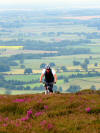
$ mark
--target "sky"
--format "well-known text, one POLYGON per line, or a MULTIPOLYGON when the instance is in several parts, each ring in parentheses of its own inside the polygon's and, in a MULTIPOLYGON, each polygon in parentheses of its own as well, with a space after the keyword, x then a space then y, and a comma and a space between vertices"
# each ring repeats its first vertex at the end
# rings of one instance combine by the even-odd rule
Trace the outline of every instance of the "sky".
POLYGON ((89 8, 87 7, 92 8, 100 8, 100 0, 0 0, 0 8, 3 7, 12 7, 12 8, 16 6, 16 7, 20 7, 24 8, 24 6, 29 7, 33 7, 31 6, 36 7, 34 6, 39 7, 43 7, 47 8, 45 7, 49 8, 50 6, 50 8, 54 7, 52 8, 56 7, 54 8, 61 7, 69 8, 70 7, 75 8, 79 7, 80 8, 86 8, 84 7, 89 8))

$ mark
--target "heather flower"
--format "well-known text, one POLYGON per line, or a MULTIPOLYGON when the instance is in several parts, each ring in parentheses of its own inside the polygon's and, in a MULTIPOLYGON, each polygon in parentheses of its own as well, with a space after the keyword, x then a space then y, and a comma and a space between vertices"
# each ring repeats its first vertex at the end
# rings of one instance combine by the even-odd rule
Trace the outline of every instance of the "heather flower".
POLYGON ((47 128, 45 129, 51 130, 53 128, 53 124, 49 123, 45 120, 44 120, 39 124, 43 127, 41 128, 47 128))
POLYGON ((30 102, 32 99, 31 98, 27 98, 26 101, 26 102, 30 102))
POLYGON ((3 118, 1 117, 3 116, 0 116, 0 120, 1 122, 3 118))
POLYGON ((4 96, 0 96, 1 100, 3 97, 4 96))
POLYGON ((46 105, 44 105, 44 109, 48 109, 48 106, 46 105))
POLYGON ((8 124, 4 123, 3 126, 4 127, 8 126, 8 124))
POLYGON ((29 119, 30 118, 32 118, 32 109, 31 109, 27 111, 27 116, 22 118, 21 117, 21 121, 25 121, 29 119))
POLYGON ((22 118, 21 117, 21 121, 25 121, 29 119, 27 116, 22 118))
POLYGON ((42 103, 42 99, 40 99, 36 102, 41 103, 42 103))
POLYGON ((32 117, 32 109, 31 109, 27 111, 27 116, 28 118, 32 117))
POLYGON ((37 117, 43 114, 43 112, 39 112, 35 113, 35 116, 37 117))
POLYGON ((21 125, 18 123, 16 123, 16 127, 19 127, 21 125))
POLYGON ((8 117, 7 118, 6 116, 5 121, 8 121, 8 117))
POLYGON ((53 128, 53 124, 49 123, 48 124, 47 126, 48 130, 49 130, 53 128))
POLYGON ((47 123, 46 119, 45 121, 44 119, 40 124, 41 126, 45 126, 47 123))
POLYGON ((24 99, 17 99, 12 102, 24 102, 26 100, 24 99))
POLYGON ((90 112, 91 110, 91 108, 89 106, 87 109, 86 107, 86 112, 90 112))

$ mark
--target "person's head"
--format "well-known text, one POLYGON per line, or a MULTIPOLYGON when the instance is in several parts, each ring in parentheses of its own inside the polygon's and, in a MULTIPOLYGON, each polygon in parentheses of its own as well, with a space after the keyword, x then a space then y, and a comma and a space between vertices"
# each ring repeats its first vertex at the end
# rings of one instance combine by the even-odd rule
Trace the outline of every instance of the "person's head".
POLYGON ((47 65, 46 68, 46 72, 49 73, 50 71, 50 65, 47 65))

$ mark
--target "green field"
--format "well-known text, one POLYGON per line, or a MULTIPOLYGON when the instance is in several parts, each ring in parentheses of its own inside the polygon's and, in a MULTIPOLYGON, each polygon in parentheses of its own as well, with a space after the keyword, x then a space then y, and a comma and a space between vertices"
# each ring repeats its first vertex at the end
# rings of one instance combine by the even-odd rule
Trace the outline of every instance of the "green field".
POLYGON ((39 86, 43 84, 40 84, 40 82, 37 83, 29 84, 24 85, 24 87, 25 87, 29 86, 30 88, 39 87, 41 87, 39 86))
MULTIPOLYGON (((22 74, 24 73, 24 69, 18 69, 19 65, 18 67, 12 67, 13 69, 8 73, 12 73, 13 75, 12 75, 5 76, 6 80, 16 80, 23 81, 27 82, 32 80, 37 80, 39 81, 41 71, 40 67, 41 63, 45 63, 49 64, 49 63, 53 62, 57 65, 53 68, 56 70, 61 67, 65 65, 70 72, 62 72, 62 70, 59 74, 57 71, 57 76, 62 76, 60 75, 67 77, 70 75, 79 73, 78 72, 75 72, 77 69, 82 71, 84 72, 80 72, 81 74, 85 74, 88 72, 86 72, 79 66, 73 66, 73 60, 80 61, 81 63, 84 62, 85 59, 88 58, 90 62, 90 64, 88 66, 88 70, 90 71, 95 70, 100 72, 100 54, 85 54, 81 55, 75 55, 63 56, 51 57, 47 57, 40 59, 32 59, 24 60, 24 64, 26 67, 27 68, 32 68, 35 73, 36 71, 36 74, 33 73, 33 75, 20 75, 18 74, 22 74), (94 63, 98 63, 98 66, 96 67, 95 68, 94 63), (91 57, 92 55, 92 59, 89 59, 91 57), (14 75, 15 74, 17 74, 19 75, 15 75, 14 75)), ((96 85, 95 86, 97 90, 100 89, 99 77, 92 77, 88 78, 79 78, 69 79, 69 82, 65 84, 63 79, 58 81, 56 85, 58 88, 61 87, 62 87, 64 92, 66 90, 72 85, 77 85, 81 87, 81 89, 89 89, 92 85, 96 85), (94 82, 97 81, 98 79, 98 82, 94 82)), ((24 87, 30 86, 31 88, 38 87, 42 84, 39 83, 36 83, 32 84, 25 84, 24 87)), ((17 63, 19 63, 20 64, 18 60, 17 63)))
MULTIPOLYGON (((81 89, 90 89, 93 84, 95 86, 97 90, 100 89, 100 77, 88 77, 86 78, 77 78, 69 79, 69 82, 67 83, 66 84, 62 78, 62 80, 58 80, 56 84, 56 86, 59 87, 57 88, 62 87, 64 92, 66 90, 72 85, 76 85, 81 87, 81 89)), ((34 87, 41 87, 39 86, 43 84, 40 84, 39 81, 40 75, 12 75, 4 77, 7 79, 5 80, 12 80, 23 81, 27 82, 33 80, 31 79, 36 80, 38 80, 38 83, 34 83, 22 85, 25 87, 29 86, 32 90, 34 87)), ((62 73, 57 73, 57 76, 62 76, 60 75, 67 77, 70 75, 79 73, 77 72, 60 72, 62 73)), ((86 72, 79 72, 82 74, 86 74, 86 72)))
POLYGON ((38 80, 40 76, 38 75, 12 75, 14 76, 10 75, 9 76, 5 76, 5 79, 8 80, 18 80, 27 82, 33 80, 38 80))
MULTIPOLYGON (((34 70, 40 70, 40 65, 43 63, 50 64, 48 63, 54 62, 56 65, 56 67, 54 67, 55 69, 61 67, 61 66, 65 66, 69 68, 69 70, 72 66, 74 69, 73 64, 74 59, 76 61, 80 61, 81 63, 85 61, 84 60, 87 58, 89 59, 91 57, 93 58, 89 60, 90 62, 90 66, 94 64, 94 63, 98 63, 98 67, 100 64, 100 55, 99 53, 97 54, 82 54, 78 55, 80 54, 76 55, 63 56, 47 57, 40 59, 30 59, 24 60, 24 64, 22 65, 25 65, 26 68, 32 68, 34 72, 34 70)), ((18 70, 19 71, 21 70, 20 67, 20 64, 19 61, 15 61, 19 64, 18 66, 12 66, 11 68, 13 72, 18 70)), ((99 45, 97 48, 98 52, 100 49, 99 45)), ((22 73, 23 75, 23 72, 22 73)))
MULTIPOLYGON (((44 91, 37 91, 33 90, 35 91, 31 90, 11 90, 10 93, 12 95, 18 95, 27 94, 31 94, 42 93, 44 91)), ((8 93, 6 90, 2 89, 0 89, 0 94, 6 94, 6 91, 8 93)))
MULTIPOLYGON (((41 24, 33 26, 31 24, 29 27, 29 25, 22 28, 20 28, 21 32, 27 33, 27 32, 42 33, 43 31, 46 32, 55 32, 53 31, 58 32, 64 31, 63 32, 67 31, 68 32, 73 33, 77 31, 80 32, 84 32, 85 31, 87 33, 97 32, 98 31, 96 27, 89 27, 82 24, 80 25, 68 25, 70 24, 66 25, 60 25, 60 26, 56 24, 49 23, 49 25, 45 23, 46 24, 41 24)), ((20 32, 16 29, 15 28, 16 32, 20 32)))
POLYGON ((93 84, 96 88, 98 91, 100 88, 100 84, 99 80, 100 82, 100 77, 96 77, 92 78, 94 77, 90 77, 88 78, 78 78, 70 79, 68 83, 64 83, 64 81, 63 80, 59 80, 57 83, 58 88, 59 87, 62 87, 64 92, 66 90, 72 85, 80 86, 82 90, 83 89, 90 89, 93 84), (96 81, 97 79, 97 83, 96 81))
POLYGON ((77 32, 79 33, 83 32, 88 33, 98 32, 98 29, 95 27, 89 27, 85 25, 81 24, 74 25, 70 24, 62 25, 64 24, 59 25, 54 23, 48 23, 42 24, 44 23, 38 23, 37 25, 31 24, 30 25, 21 27, 20 30, 16 28, 13 28, 13 34, 9 33, 9 35, 6 35, 1 32, 3 34, 0 38, 0 40, 6 41, 8 40, 17 39, 32 40, 41 40, 46 42, 50 42, 54 40, 66 40, 64 39, 71 40, 78 40, 87 38, 83 35, 79 36, 74 34, 69 35, 69 34, 59 36, 55 35, 58 33, 56 32, 62 32, 73 33, 77 32), (49 33, 49 32, 53 32, 56 34, 53 36, 44 36, 40 35, 44 32, 49 33), (35 34, 35 35, 33 34, 34 32, 35 34))
MULTIPOLYGON (((85 20, 79 20, 81 19, 76 17, 76 20, 75 20, 71 18, 65 18, 70 14, 63 13, 57 16, 55 15, 50 15, 43 13, 45 12, 35 14, 32 12, 29 14, 25 13, 23 17, 21 15, 14 12, 16 14, 15 16, 8 13, 8 17, 7 15, 3 20, 2 15, 0 15, 1 19, 1 22, 6 22, 7 25, 8 23, 8 28, 2 27, 0 33, 0 57, 10 57, 19 54, 40 54, 54 52, 53 50, 48 52, 47 50, 44 51, 39 48, 33 50, 25 49, 24 48, 25 45, 28 45, 28 42, 33 41, 34 40, 39 41, 50 42, 60 44, 57 42, 62 42, 63 44, 63 40, 70 41, 72 41, 71 45, 66 45, 61 47, 61 48, 64 48, 72 50, 83 49, 90 49, 91 53, 92 54, 77 54, 77 52, 73 55, 67 55, 68 53, 64 56, 62 52, 60 56, 48 57, 44 57, 40 59, 24 59, 23 63, 20 62, 20 60, 16 59, 13 61, 18 63, 18 66, 10 66, 10 70, 9 72, 5 72, 5 74, 8 74, 5 78, 6 81, 11 80, 29 82, 33 80, 38 80, 38 84, 37 82, 33 84, 31 83, 27 83, 23 85, 25 87, 30 86, 31 88, 38 87, 41 85, 39 82, 40 75, 42 70, 39 66, 43 63, 49 64, 50 63, 55 63, 55 67, 54 68, 56 71, 58 76, 63 76, 67 77, 70 75, 79 73, 75 71, 80 71, 81 74, 86 74, 87 72, 80 66, 73 66, 73 61, 79 61, 82 65, 82 62, 83 64, 85 59, 89 59, 88 71, 95 71, 100 72, 100 41, 99 34, 100 36, 100 31, 98 27, 98 19, 95 18, 90 20, 86 19, 89 17, 92 18, 89 16, 85 17, 85 20), (31 68, 33 73, 32 75, 24 75, 24 69, 26 68, 31 68), (62 66, 66 67, 68 71, 69 72, 63 72, 61 69, 62 66), (76 44, 76 42, 81 41, 81 39, 83 43, 76 44), (90 41, 89 43, 85 43, 85 40, 90 41), (21 65, 24 65, 25 68, 21 68, 21 65), (97 24, 92 26, 88 24, 95 24, 96 23, 97 24), (10 22, 10 20, 12 22, 12 26, 10 22), (95 66, 95 63, 97 63, 97 66, 95 66), (21 20, 17 22, 16 20, 21 20), (65 20, 67 19, 68 21, 65 20), (8 42, 11 41, 10 43, 8 42)), ((99 77, 92 77, 90 78, 79 78, 69 79, 69 83, 65 83, 63 79, 59 80, 58 81, 56 85, 58 88, 62 87, 64 91, 70 87, 68 86, 74 85, 78 85, 83 89, 88 89, 93 85, 95 85, 98 90, 100 87, 99 81, 99 77)), ((56 52, 58 52, 60 48, 60 47, 57 47, 58 48, 56 52)), ((17 95, 17 90, 16 93, 17 95)), ((24 92, 27 93, 29 92, 24 92)))
MULTIPOLYGON (((100 54, 100 44, 100 40, 96 39, 93 39, 93 43, 91 44, 86 45, 82 45, 78 46, 80 45, 76 46, 69 46, 66 48, 87 48, 91 50, 91 52, 95 53, 96 54, 100 54), (99 42, 97 42, 98 40, 99 42)), ((92 42, 92 39, 91 40, 92 42)))
POLYGON ((69 84, 68 82, 65 86, 65 89, 69 87, 71 85, 76 85, 81 87, 81 89, 90 89, 93 84, 95 86, 97 90, 100 89, 100 84, 99 80, 100 82, 100 77, 96 77, 92 78, 94 77, 90 77, 88 78, 78 78, 69 80, 69 84), (97 81, 97 82, 96 83, 96 81, 97 81))
POLYGON ((26 67, 29 67, 33 69, 33 70, 36 69, 40 69, 40 64, 43 63, 50 64, 48 63, 54 62, 55 63, 57 67, 66 66, 66 67, 69 66, 69 67, 73 66, 73 60, 79 61, 83 62, 85 60, 83 59, 90 58, 91 55, 92 57, 91 61, 90 59, 90 64, 98 62, 96 63, 100 63, 100 54, 82 54, 80 55, 75 55, 63 56, 51 57, 47 57, 40 59, 29 60, 25 60, 25 62, 24 63, 26 67))

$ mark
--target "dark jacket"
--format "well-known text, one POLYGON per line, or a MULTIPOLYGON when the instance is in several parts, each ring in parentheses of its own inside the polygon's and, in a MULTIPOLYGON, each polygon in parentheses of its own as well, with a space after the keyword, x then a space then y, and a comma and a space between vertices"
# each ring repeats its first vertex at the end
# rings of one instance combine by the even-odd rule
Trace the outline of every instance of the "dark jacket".
POLYGON ((54 82, 54 76, 51 69, 50 68, 50 72, 48 73, 45 71, 44 77, 45 75, 45 80, 47 83, 54 82))

